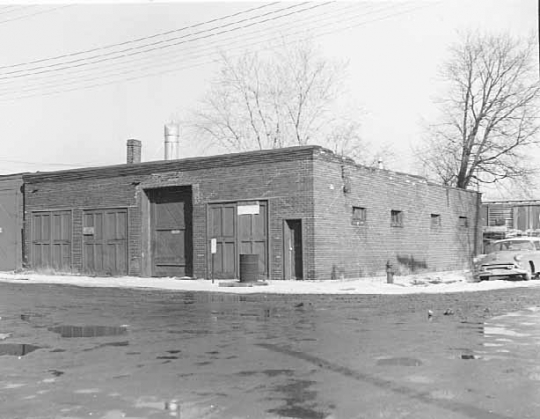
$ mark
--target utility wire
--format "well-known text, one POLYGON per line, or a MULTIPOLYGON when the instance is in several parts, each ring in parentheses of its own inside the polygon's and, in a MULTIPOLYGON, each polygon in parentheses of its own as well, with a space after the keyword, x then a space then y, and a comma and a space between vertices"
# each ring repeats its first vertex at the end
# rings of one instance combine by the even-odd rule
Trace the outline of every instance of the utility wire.
POLYGON ((0 159, 0 162, 4 163, 21 164, 37 165, 44 166, 48 166, 69 167, 73 167, 89 165, 93 165, 93 164, 97 165, 102 164, 98 162, 90 163, 77 163, 73 164, 59 163, 33 162, 14 160, 6 160, 0 159))
POLYGON ((0 14, 7 14, 15 12, 19 10, 38 7, 39 6, 33 5, 28 5, 26 6, 5 6, 2 8, 0 8, 0 14), (7 9, 9 10, 4 10, 7 9))
MULTIPOLYGON (((171 60, 171 54, 167 53, 166 55, 150 56, 145 55, 132 58, 127 62, 112 62, 112 70, 127 68, 133 72, 142 69, 139 66, 134 69, 133 65, 135 62, 150 61, 152 65, 150 67, 157 67, 158 59, 165 59, 170 66, 171 60), (124 66, 116 66, 116 64, 124 64, 124 66), (130 67, 125 67, 126 63, 130 67)), ((237 36, 233 35, 233 37, 223 38, 206 43, 204 47, 193 50, 198 54, 208 51, 210 53, 216 51, 216 43, 232 40, 226 45, 229 46, 239 42, 237 36)), ((67 75, 73 75, 73 73, 78 73, 86 71, 94 71, 92 70, 102 71, 103 67, 99 68, 76 68, 71 70, 67 75)), ((46 77, 55 77, 56 74, 49 74, 45 75, 37 74, 30 80, 25 82, 26 85, 35 79, 46 77)), ((226 34, 236 30, 248 28, 251 26, 247 25, 242 27, 216 33, 214 35, 226 34)), ((261 33, 260 28, 258 30, 246 33, 244 33, 240 42, 244 43, 245 43, 246 39, 245 35, 249 35, 255 33, 261 33)), ((8 83, 13 84, 13 80, 9 79, 2 79, 0 76, 0 85, 3 83, 8 83)), ((272 27, 274 32, 278 27, 289 26, 291 22, 286 22, 280 25, 272 27)), ((189 59, 189 55, 183 53, 182 60, 184 62, 189 59)), ((323 18, 318 20, 321 21, 335 16, 325 14, 323 18)), ((301 18, 295 19, 295 24, 303 20, 301 18)), ((206 37, 196 38, 195 41, 207 38, 206 37)), ((63 78, 67 74, 57 74, 63 78)), ((111 64, 108 61, 104 64, 111 64)))
MULTIPOLYGON (((3 73, 5 76, 0 77, 0 79, 7 79, 23 77, 27 77, 31 75, 46 73, 93 64, 96 64, 117 59, 169 48, 198 40, 217 35, 211 31, 230 27, 239 23, 246 23, 246 25, 232 29, 237 30, 257 24, 272 20, 279 19, 295 13, 293 12, 268 18, 256 23, 252 20, 296 8, 307 3, 302 3, 299 5, 289 6, 285 8, 263 14, 255 17, 251 17, 208 29, 203 30, 195 33, 169 39, 157 41, 145 45, 126 48, 119 51, 114 51, 83 58, 80 58, 60 63, 20 70, 15 70, 3 73), (199 38, 189 39, 184 39, 189 37, 207 33, 199 38), (162 44, 178 41, 167 45, 162 44)), ((302 10, 308 10, 320 7, 329 3, 317 3, 316 5, 302 10)), ((226 30, 216 33, 218 34, 226 32, 226 30)))
MULTIPOLYGON (((81 79, 76 79, 69 83, 69 79, 56 80, 51 83, 43 83, 35 87, 33 86, 29 88, 27 86, 12 88, 11 91, 17 92, 40 89, 40 87, 55 86, 59 82, 62 84, 72 84, 81 81, 90 81, 99 79, 104 74, 102 73, 96 77, 79 80, 81 79)), ((128 69, 128 71, 120 73, 113 73, 112 76, 136 72, 148 68, 157 68, 155 57, 140 57, 137 61, 141 61, 141 59, 151 59, 152 61, 151 65, 146 67, 141 67, 139 64, 136 68, 132 65, 134 60, 123 64, 128 64, 128 67, 123 67, 128 69)), ((206 51, 215 53, 216 49, 216 43, 212 44, 206 44, 205 48, 195 50, 196 55, 195 59, 200 58, 201 56, 205 57, 208 55, 206 51)), ((335 17, 339 15, 333 15, 325 14, 323 17, 311 22, 308 20, 309 24, 320 22, 322 22, 330 17, 335 17)), ((237 40, 236 45, 240 42, 246 47, 245 41, 251 39, 260 39, 260 36, 248 38, 244 37, 239 41, 237 40)), ((166 58, 168 66, 180 60, 171 61, 169 53, 168 55, 160 58, 166 58)), ((180 59, 184 63, 189 60, 189 55, 183 54, 180 59)), ((351 15, 348 9, 344 11, 349 15, 349 19, 360 15, 351 15)), ((303 20, 298 18, 295 21, 295 26, 303 20)), ((290 25, 290 21, 280 25, 280 27, 290 25)), ((260 29, 249 34, 258 34, 262 31, 260 29)), ((235 42, 228 42, 227 45, 230 50, 231 44, 235 44, 235 42)), ((378 12, 386 10, 388 7, 376 10, 378 12)), ((10 92, 5 90, 0 90, 0 94, 10 92)), ((374 12, 360 14, 364 16, 374 13, 374 12)), ((275 38, 280 35, 273 34, 271 37, 275 38)), ((260 41, 261 42, 267 42, 268 38, 260 41)), ((217 42, 227 41, 227 39, 223 39, 217 42)), ((121 68, 112 68, 112 70, 123 69, 121 68)), ((302 19, 305 20, 313 18, 310 17, 302 19)), ((271 29, 275 32, 276 26, 271 29)), ((79 69, 79 71, 83 71, 85 69, 79 69)), ((338 12, 343 12, 343 10, 339 10, 338 12)), ((230 40, 236 40, 236 37, 230 40)), ((255 43, 250 44, 255 46, 255 43)), ((341 21, 345 21, 342 18, 341 21)), ((335 22, 331 22, 333 25, 335 22)))
MULTIPOLYGON (((21 16, 15 17, 8 19, 0 20, 0 24, 6 23, 27 18, 41 14, 53 12, 57 10, 63 9, 68 7, 72 7, 69 5, 64 5, 66 6, 61 6, 45 10, 39 11, 33 13, 27 14, 21 16)), ((33 6, 29 6, 27 7, 31 7, 33 6)))
POLYGON ((278 2, 271 3, 245 10, 229 15, 184 27, 148 36, 113 44, 109 44, 104 46, 75 52, 51 57, 4 66, 0 66, 0 70, 17 67, 31 65, 64 58, 68 58, 81 55, 132 44, 179 32, 224 20, 244 14, 250 13, 253 11, 259 10, 280 3, 278 2))
MULTIPOLYGON (((91 88, 108 85, 122 81, 130 81, 146 77, 150 77, 187 69, 214 62, 215 60, 206 61, 195 64, 174 68, 169 70, 140 75, 134 77, 126 78, 122 80, 116 80, 88 85, 69 89, 60 89, 46 93, 22 96, 17 97, 11 100, 21 99, 38 96, 43 96, 71 91, 91 88)), ((316 34, 315 37, 324 36, 329 34, 339 32, 354 27, 360 26, 407 13, 433 5, 435 3, 430 3, 430 4, 389 14, 366 21, 364 21, 350 25, 345 28, 341 28, 330 30, 320 34, 316 34)), ((138 70, 134 69, 134 70, 118 74, 119 75, 136 72, 138 70)), ((301 29, 295 33, 297 34, 305 32, 301 29)), ((332 24, 339 24, 343 22, 334 22, 332 24)), ((263 41, 261 41, 251 44, 254 45, 263 41)))

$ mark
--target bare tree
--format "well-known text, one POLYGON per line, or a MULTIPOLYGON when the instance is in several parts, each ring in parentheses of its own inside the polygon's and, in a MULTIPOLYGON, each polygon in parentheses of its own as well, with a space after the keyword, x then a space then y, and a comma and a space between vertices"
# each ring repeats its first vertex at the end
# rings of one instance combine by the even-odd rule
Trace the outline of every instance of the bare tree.
POLYGON ((316 144, 327 147, 340 154, 355 158, 367 155, 367 143, 362 140, 359 134, 360 123, 357 114, 353 117, 336 116, 332 109, 343 95, 343 79, 346 65, 322 58, 309 41, 291 46, 284 45, 281 49, 268 53, 246 53, 235 60, 222 53, 221 58, 221 70, 191 121, 190 125, 195 128, 198 137, 217 144, 230 151, 279 148, 295 145, 316 144))
POLYGON ((480 184, 497 183, 503 180, 515 180, 526 181, 533 172, 528 157, 532 148, 538 144, 539 112, 538 102, 540 87, 535 59, 536 49, 533 41, 513 38, 508 35, 484 35, 477 33, 467 33, 460 42, 452 47, 449 60, 443 64, 441 75, 450 87, 446 96, 439 100, 441 115, 440 123, 430 126, 428 136, 422 146, 417 149, 417 155, 427 170, 445 184, 462 188, 480 184))

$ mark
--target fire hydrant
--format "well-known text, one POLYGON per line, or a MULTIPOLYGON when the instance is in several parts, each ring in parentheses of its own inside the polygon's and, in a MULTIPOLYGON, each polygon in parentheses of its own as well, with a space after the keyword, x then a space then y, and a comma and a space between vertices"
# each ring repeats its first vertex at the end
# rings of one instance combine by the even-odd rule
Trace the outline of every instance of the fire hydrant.
POLYGON ((393 284, 394 278, 393 279, 394 273, 392 265, 388 259, 386 266, 387 282, 387 283, 392 284, 393 284))

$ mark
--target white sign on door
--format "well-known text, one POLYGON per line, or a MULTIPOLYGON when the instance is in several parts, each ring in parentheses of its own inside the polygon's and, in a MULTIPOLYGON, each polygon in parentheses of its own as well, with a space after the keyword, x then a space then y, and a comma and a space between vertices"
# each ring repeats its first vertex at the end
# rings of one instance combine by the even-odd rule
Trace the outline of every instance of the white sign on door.
POLYGON ((253 214, 255 215, 259 214, 259 204, 257 203, 258 204, 248 205, 239 205, 237 209, 238 213, 238 215, 249 215, 253 214))

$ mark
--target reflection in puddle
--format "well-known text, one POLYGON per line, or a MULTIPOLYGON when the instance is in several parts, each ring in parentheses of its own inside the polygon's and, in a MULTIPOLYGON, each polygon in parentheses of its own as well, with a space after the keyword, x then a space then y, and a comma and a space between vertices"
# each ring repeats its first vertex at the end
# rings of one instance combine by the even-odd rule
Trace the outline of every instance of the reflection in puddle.
POLYGON ((64 338, 96 337, 110 336, 114 336, 123 335, 127 333, 127 327, 123 326, 79 326, 64 325, 60 326, 49 328, 50 331, 60 334, 64 338))
POLYGON ((33 345, 27 344, 20 344, 10 343, 8 344, 0 344, 0 355, 23 356, 40 348, 41 347, 33 345))
MULTIPOLYGON (((536 347, 536 341, 540 336, 540 314, 536 308, 534 308, 499 316, 490 320, 484 324, 484 341, 482 344, 484 350, 481 357, 477 355, 472 355, 476 358, 481 358, 487 361, 494 359, 499 360, 516 353, 516 346, 523 348, 531 345, 536 347)), ((463 359, 472 359, 474 358, 462 358, 463 359)), ((522 349, 519 353, 523 353, 522 349)))
POLYGON ((476 359, 480 359, 480 356, 472 354, 462 354, 461 357, 461 359, 467 360, 476 359))
POLYGON ((112 342, 104 343, 92 348, 85 349, 83 350, 84 352, 91 351, 97 349, 99 349, 105 347, 122 347, 130 345, 128 341, 122 341, 120 342, 112 342))
POLYGON ((423 364, 420 360, 413 358, 401 357, 397 357, 395 358, 386 358, 380 359, 377 361, 377 365, 382 366, 419 366, 423 364))
POLYGON ((486 326, 484 329, 484 333, 487 335, 501 335, 513 337, 525 337, 530 336, 529 334, 519 333, 512 330, 508 330, 507 328, 501 327, 490 327, 486 326))

